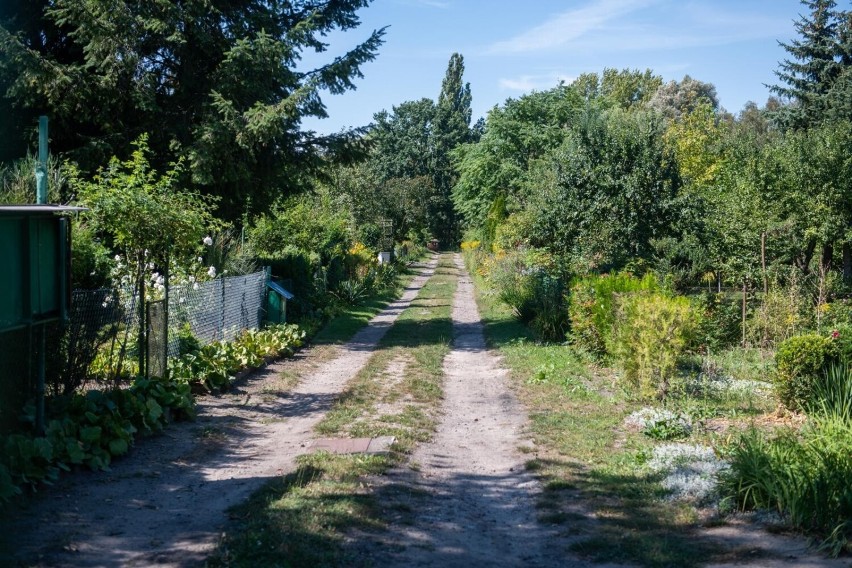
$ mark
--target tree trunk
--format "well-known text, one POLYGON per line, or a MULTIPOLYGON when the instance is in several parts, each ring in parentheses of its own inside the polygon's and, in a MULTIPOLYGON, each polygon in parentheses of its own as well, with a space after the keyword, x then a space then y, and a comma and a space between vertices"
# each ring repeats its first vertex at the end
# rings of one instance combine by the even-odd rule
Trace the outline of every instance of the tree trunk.
POLYGON ((843 280, 846 285, 852 285, 852 245, 845 243, 842 248, 842 260, 843 280))
POLYGON ((829 243, 823 245, 822 250, 820 262, 823 269, 827 272, 832 268, 834 252, 833 245, 829 243))
POLYGON ((809 241, 801 255, 795 260, 795 263, 799 268, 803 274, 809 274, 810 270, 808 269, 816 247, 816 241, 814 240, 809 241))

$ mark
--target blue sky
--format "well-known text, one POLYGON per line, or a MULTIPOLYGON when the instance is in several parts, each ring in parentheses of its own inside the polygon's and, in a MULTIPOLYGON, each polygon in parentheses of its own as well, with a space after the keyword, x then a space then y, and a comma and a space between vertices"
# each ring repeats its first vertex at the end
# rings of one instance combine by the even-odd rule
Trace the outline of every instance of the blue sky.
MULTIPOLYGON (((737 113, 749 99, 762 106, 769 95, 763 83, 775 83, 774 70, 787 53, 777 43, 795 38, 794 21, 807 10, 798 0, 525 0, 378 0, 359 13, 363 24, 354 30, 330 36, 331 49, 317 62, 346 51, 376 28, 388 26, 385 41, 376 60, 363 66, 364 78, 357 81, 358 89, 339 96, 324 95, 330 118, 320 121, 306 121, 303 127, 325 133, 370 123, 374 113, 411 99, 436 98, 451 54, 459 51, 465 58, 465 80, 471 84, 474 120, 485 115, 490 108, 530 91, 550 89, 561 80, 569 82, 583 72, 601 72, 605 67, 651 69, 667 81, 688 75, 715 85, 723 108, 737 113)), ((840 0, 839 9, 848 3, 840 0)))

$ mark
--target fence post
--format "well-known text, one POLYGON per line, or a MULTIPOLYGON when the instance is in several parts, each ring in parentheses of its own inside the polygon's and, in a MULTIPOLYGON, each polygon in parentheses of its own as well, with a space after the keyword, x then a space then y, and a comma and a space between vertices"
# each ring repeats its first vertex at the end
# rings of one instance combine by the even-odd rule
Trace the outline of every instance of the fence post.
POLYGON ((225 339, 225 319, 226 315, 225 308, 225 283, 224 278, 220 278, 221 294, 221 313, 220 334, 221 340, 224 341, 225 339))

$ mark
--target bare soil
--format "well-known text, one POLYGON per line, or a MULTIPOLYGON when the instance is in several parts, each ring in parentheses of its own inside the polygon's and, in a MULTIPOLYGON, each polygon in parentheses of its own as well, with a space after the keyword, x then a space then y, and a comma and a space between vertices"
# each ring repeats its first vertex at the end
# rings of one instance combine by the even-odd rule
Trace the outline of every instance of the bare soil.
MULTIPOLYGON (((343 347, 306 350, 295 358, 270 365, 238 383, 226 396, 200 398, 198 421, 170 426, 164 434, 141 441, 130 455, 115 463, 111 472, 75 472, 27 501, 0 521, 0 538, 5 546, 0 561, 1 566, 190 566, 203 564, 229 526, 228 508, 241 502, 264 483, 295 469, 295 457, 306 452, 315 425, 327 412, 348 381, 365 365, 379 340, 416 295, 438 263, 434 258, 402 296, 343 347), (281 379, 282 374, 303 377, 293 389, 281 379)), ((441 423, 432 441, 417 448, 407 464, 370 482, 390 522, 385 532, 351 534, 351 546, 363 564, 380 566, 584 566, 589 564, 567 550, 573 534, 593 532, 595 519, 581 501, 576 504, 580 526, 568 530, 540 522, 534 505, 542 487, 524 465, 536 452, 527 432, 525 412, 514 396, 498 355, 486 348, 471 281, 457 256, 456 265, 461 276, 453 305, 454 345, 444 364, 445 384, 441 423)), ((849 560, 830 561, 809 552, 805 540, 756 530, 750 521, 703 529, 703 537, 712 538, 725 548, 755 550, 753 563, 736 554, 734 562, 715 566, 850 566, 849 560)), ((410 361, 399 358, 385 372, 402 374, 410 361)))

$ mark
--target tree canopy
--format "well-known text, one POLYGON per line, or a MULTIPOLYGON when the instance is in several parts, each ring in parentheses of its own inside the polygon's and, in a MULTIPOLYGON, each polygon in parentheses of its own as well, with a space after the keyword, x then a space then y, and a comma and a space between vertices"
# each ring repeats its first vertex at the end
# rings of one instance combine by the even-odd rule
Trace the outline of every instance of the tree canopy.
POLYGON ((302 118, 326 116, 322 93, 338 94, 354 88, 362 65, 375 57, 385 31, 377 29, 346 53, 309 68, 303 62, 303 55, 326 51, 325 36, 334 30, 347 31, 359 26, 357 11, 371 3, 367 0, 273 2, 262 0, 152 0, 144 3, 127 0, 11 0, 0 15, 0 78, 13 107, 23 115, 49 114, 54 150, 72 157, 84 171, 92 172, 114 155, 127 155, 132 141, 146 132, 154 155, 164 163, 183 155, 193 187, 222 198, 223 215, 233 218, 268 205, 278 193, 299 189, 318 164, 318 157, 345 148, 357 139, 359 132, 324 137, 301 129, 302 118))

